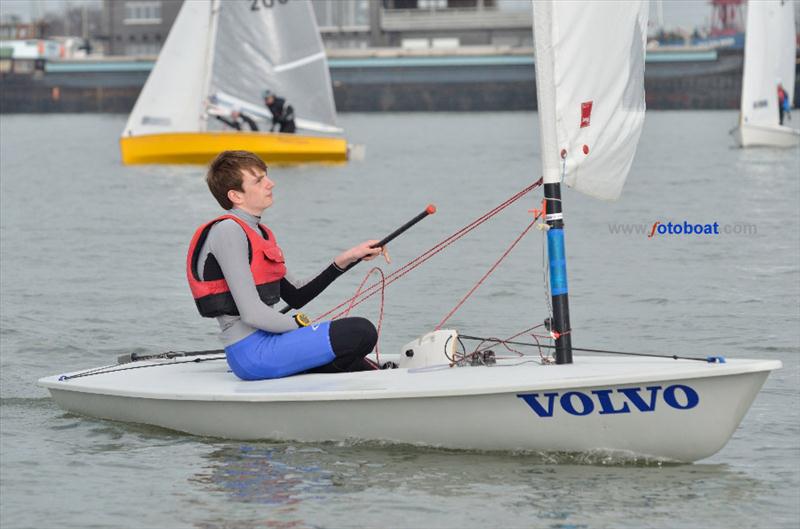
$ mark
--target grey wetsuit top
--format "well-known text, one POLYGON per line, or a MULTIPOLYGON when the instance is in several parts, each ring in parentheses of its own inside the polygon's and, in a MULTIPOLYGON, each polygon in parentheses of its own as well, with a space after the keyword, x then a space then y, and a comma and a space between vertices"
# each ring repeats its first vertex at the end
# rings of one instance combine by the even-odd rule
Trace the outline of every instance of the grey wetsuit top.
MULTIPOLYGON (((259 329, 273 333, 283 333, 299 328, 293 317, 282 313, 272 306, 266 305, 259 297, 251 271, 248 256, 248 240, 243 228, 231 218, 216 223, 210 230, 200 252, 196 271, 201 280, 206 261, 211 253, 217 261, 231 292, 239 312, 239 316, 224 315, 217 318, 221 330, 220 337, 225 347, 233 344, 248 336, 259 329)), ((305 281, 299 281, 288 273, 281 283, 282 289, 300 290, 313 282, 317 284, 311 297, 317 294, 343 272, 332 264, 315 277, 305 281)), ((236 216, 258 233, 260 218, 235 207, 227 212, 236 216)))

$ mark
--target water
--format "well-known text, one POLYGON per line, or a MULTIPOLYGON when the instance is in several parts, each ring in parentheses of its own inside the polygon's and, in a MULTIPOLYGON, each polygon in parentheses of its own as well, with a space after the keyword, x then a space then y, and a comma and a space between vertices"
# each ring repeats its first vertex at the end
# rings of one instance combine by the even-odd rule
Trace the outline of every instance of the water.
MULTIPOLYGON (((797 150, 734 150, 726 131, 737 122, 733 112, 650 112, 631 177, 619 202, 608 204, 566 191, 567 246, 575 346, 624 350, 781 359, 785 369, 772 374, 730 442, 716 456, 692 465, 657 465, 587 456, 463 452, 365 443, 242 443, 192 437, 154 428, 82 418, 62 412, 34 382, 42 376, 108 363, 121 353, 217 348, 216 323, 197 317, 184 277, 184 252, 195 226, 219 213, 197 167, 121 167, 116 140, 125 120, 120 116, 3 116, 0 122, 0 392, 1 448, 0 524, 4 528, 172 527, 177 528, 431 527, 674 528, 796 527, 800 516, 800 304, 800 161, 797 150), (684 222, 755 226, 755 234, 677 237, 614 233, 615 225, 684 222)), ((390 246, 395 269, 534 180, 539 166, 535 113, 429 115, 342 115, 350 140, 368 145, 366 161, 335 168, 274 168, 276 204, 264 218, 278 235, 293 273, 310 276, 339 251, 366 238, 380 238, 433 202, 440 210, 390 246)), ((541 195, 537 191, 389 289, 380 347, 389 352, 436 325, 522 230, 541 195)), ((466 334, 506 336, 539 321, 546 315, 540 233, 532 233, 449 323, 466 334)), ((308 307, 311 314, 324 312, 352 293, 369 267, 362 264, 308 307)), ((378 304, 366 303, 359 313, 376 320, 378 304)))

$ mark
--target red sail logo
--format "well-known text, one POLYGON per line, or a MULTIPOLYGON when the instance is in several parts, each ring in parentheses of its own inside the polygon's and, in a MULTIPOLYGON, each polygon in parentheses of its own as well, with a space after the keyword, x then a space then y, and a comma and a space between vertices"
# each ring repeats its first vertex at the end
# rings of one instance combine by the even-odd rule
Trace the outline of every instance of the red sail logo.
POLYGON ((589 127, 590 123, 593 101, 590 101, 581 103, 581 117, 580 128, 589 127))

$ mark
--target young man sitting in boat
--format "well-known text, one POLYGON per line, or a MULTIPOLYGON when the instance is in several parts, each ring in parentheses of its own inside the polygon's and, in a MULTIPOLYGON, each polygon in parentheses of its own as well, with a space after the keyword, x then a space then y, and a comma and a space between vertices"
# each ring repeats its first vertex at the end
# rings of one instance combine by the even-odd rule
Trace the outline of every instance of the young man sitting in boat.
POLYGON ((371 248, 378 240, 366 241, 338 255, 321 273, 306 281, 298 281, 287 272, 283 255, 273 233, 260 222, 262 213, 272 205, 274 182, 269 179, 265 163, 255 154, 244 151, 224 151, 210 163, 206 178, 210 191, 226 213, 200 227, 192 239, 187 258, 187 278, 201 316, 217 318, 229 366, 238 377, 245 380, 272 379, 305 372, 331 373, 372 369, 378 367, 364 358, 376 346, 377 331, 369 320, 357 317, 343 318, 312 325, 301 312, 291 316, 276 310, 275 305, 282 299, 292 308, 299 309, 319 294, 357 260, 370 260, 383 253, 383 248, 371 248))

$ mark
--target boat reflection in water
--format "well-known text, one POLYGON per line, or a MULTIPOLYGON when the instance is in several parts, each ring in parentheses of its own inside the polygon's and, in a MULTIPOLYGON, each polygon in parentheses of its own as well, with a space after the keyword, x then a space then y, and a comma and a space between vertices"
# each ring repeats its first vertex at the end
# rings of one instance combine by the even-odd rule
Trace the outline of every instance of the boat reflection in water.
POLYGON ((223 446, 204 456, 207 463, 201 472, 190 478, 192 488, 200 484, 200 494, 223 495, 229 508, 225 519, 201 508, 192 513, 194 523, 202 527, 230 524, 233 511, 237 527, 349 527, 358 512, 358 527, 380 527, 388 519, 402 519, 407 527, 489 527, 519 520, 518 502, 525 505, 528 521, 569 521, 578 527, 586 516, 613 526, 618 521, 640 516, 643 509, 654 516, 672 516, 675 505, 704 498, 730 506, 731 496, 744 509, 769 493, 772 485, 720 464, 676 465, 628 460, 583 454, 466 452, 373 443, 278 444, 258 443, 223 446), (582 490, 581 505, 574 505, 575 490, 582 490), (638 501, 628 504, 618 499, 636 496, 638 501))

